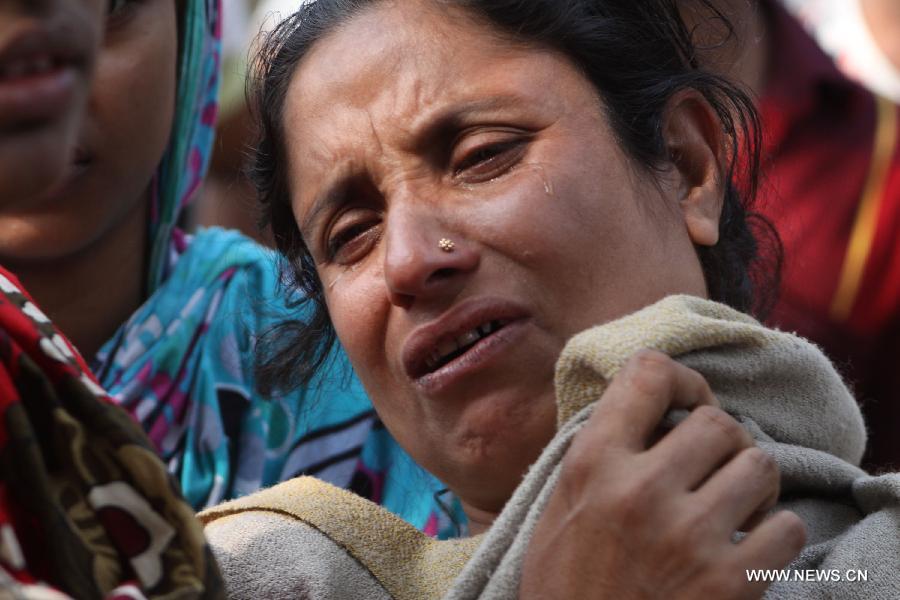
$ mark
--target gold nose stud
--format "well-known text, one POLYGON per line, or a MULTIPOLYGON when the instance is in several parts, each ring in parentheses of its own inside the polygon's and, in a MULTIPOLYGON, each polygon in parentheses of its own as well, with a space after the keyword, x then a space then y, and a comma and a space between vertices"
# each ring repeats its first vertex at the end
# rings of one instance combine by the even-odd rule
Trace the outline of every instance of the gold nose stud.
POLYGON ((443 238, 439 240, 438 245, 441 250, 445 252, 453 252, 455 245, 453 241, 447 238, 443 238))

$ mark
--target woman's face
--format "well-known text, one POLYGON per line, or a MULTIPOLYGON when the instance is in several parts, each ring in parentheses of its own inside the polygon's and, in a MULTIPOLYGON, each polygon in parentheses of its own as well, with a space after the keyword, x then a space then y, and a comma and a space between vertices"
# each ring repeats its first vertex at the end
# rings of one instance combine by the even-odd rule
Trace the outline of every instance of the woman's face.
POLYGON ((68 159, 67 149, 72 144, 79 127, 90 82, 89 78, 102 32, 101 15, 107 0, 5 0, 0 3, 0 210, 44 191, 61 177, 68 159))
POLYGON ((297 224, 315 260, 337 334, 387 427, 412 456, 456 491, 470 509, 499 510, 555 430, 554 365, 566 341, 580 330, 620 317, 672 293, 706 294, 702 273, 678 198, 684 183, 669 172, 655 181, 632 166, 616 143, 593 86, 561 55, 545 50, 512 45, 453 9, 407 0, 377 3, 319 42, 299 65, 290 85, 284 114, 292 205, 297 224), (443 239, 453 242, 450 252, 440 246, 443 239))
POLYGON ((7 260, 51 260, 73 255, 107 234, 138 211, 142 220, 150 181, 167 145, 172 127, 175 99, 178 46, 176 0, 115 0, 107 17, 105 39, 100 51, 84 124, 73 146, 69 147, 69 167, 65 182, 48 195, 32 198, 0 211, 0 256, 7 260))

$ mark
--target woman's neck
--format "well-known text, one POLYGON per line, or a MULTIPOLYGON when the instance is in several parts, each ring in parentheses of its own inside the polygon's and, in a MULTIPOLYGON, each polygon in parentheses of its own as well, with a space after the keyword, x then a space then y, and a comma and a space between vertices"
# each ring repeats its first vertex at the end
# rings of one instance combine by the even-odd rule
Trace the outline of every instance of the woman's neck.
POLYGON ((147 208, 147 197, 100 239, 73 255, 51 261, 14 264, 11 268, 43 311, 77 348, 86 360, 90 361, 102 346, 142 303, 146 268, 147 208))
POLYGON ((473 506, 461 500, 463 510, 468 520, 469 535, 477 535, 483 533, 489 528, 499 515, 499 512, 485 510, 473 506))

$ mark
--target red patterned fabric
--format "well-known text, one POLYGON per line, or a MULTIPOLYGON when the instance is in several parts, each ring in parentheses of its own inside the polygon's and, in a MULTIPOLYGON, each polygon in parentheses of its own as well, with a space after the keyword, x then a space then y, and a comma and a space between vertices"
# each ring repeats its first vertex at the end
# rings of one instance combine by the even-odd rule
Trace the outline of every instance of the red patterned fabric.
POLYGON ((0 267, 0 596, 99 598, 224 598, 219 575, 199 524, 139 427, 125 412, 113 404, 93 378, 79 354, 42 313, 11 274, 0 267))

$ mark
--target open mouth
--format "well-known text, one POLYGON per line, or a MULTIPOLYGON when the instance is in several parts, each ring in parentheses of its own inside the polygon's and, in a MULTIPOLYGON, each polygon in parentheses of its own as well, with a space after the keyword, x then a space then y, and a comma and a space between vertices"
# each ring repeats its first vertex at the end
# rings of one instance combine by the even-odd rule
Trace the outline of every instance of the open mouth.
POLYGON ((58 71, 69 66, 70 62, 47 54, 24 57, 10 60, 4 63, 0 63, 0 84, 10 83, 35 77, 58 71))
POLYGON ((509 320, 492 320, 467 331, 460 335, 446 338, 439 342, 429 356, 425 360, 422 375, 433 373, 467 352, 483 340, 494 334, 508 324, 509 320))
POLYGON ((412 331, 403 342, 399 356, 405 375, 413 381, 416 386, 430 394, 440 394, 456 383, 468 380, 500 359, 522 341, 529 330, 526 326, 531 317, 527 307, 507 298, 492 296, 480 296, 462 300, 432 320, 421 324, 412 331))
POLYGON ((0 128, 27 131, 68 113, 81 83, 86 83, 80 75, 86 74, 89 42, 67 23, 45 26, 39 24, 12 34, 5 39, 0 50, 0 128))

